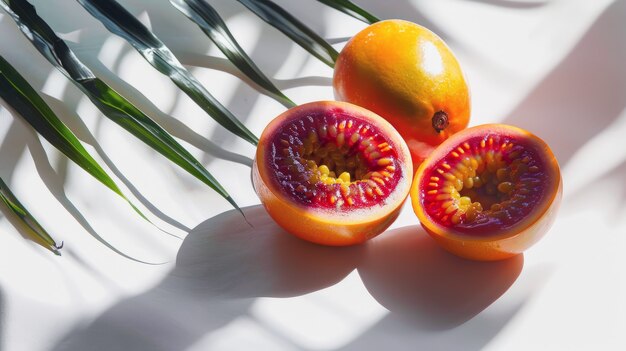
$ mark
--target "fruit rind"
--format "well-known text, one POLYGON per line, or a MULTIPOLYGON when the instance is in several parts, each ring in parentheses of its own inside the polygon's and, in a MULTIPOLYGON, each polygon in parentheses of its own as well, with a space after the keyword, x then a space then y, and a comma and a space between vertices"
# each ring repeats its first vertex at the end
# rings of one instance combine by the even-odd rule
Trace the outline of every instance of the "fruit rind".
POLYGON ((349 103, 332 101, 319 101, 298 106, 283 113, 270 122, 263 132, 255 157, 252 176, 255 189, 264 206, 272 218, 288 232, 303 239, 324 245, 341 246, 361 243, 381 233, 396 219, 410 189, 410 180, 412 176, 412 167, 408 148, 392 126, 385 120, 368 110, 349 103), (345 111, 369 122, 386 133, 398 154, 398 164, 402 166, 403 180, 397 184, 383 205, 355 211, 334 211, 327 209, 311 208, 296 201, 282 192, 273 181, 266 161, 273 135, 278 128, 293 119, 320 112, 345 111))
POLYGON ((562 183, 559 166, 552 152, 546 143, 536 136, 520 128, 499 124, 489 124, 471 128, 456 134, 440 145, 432 155, 418 168, 412 185, 411 196, 413 208, 420 222, 428 234, 432 237, 445 249, 459 256, 475 260, 500 260, 519 254, 534 244, 545 234, 553 222, 562 197, 562 183), (437 163, 451 153, 466 140, 473 136, 486 134, 508 136, 523 141, 529 147, 533 147, 542 158, 544 170, 549 176, 543 187, 543 197, 527 215, 511 227, 505 230, 487 233, 483 235, 472 235, 441 224, 425 210, 423 193, 425 178, 430 176, 432 165, 437 163))
POLYGON ((439 144, 450 136, 466 127, 469 121, 471 98, 467 80, 458 61, 450 49, 442 39, 426 28, 411 22, 395 19, 379 21, 358 33, 345 45, 339 56, 335 66, 333 84, 336 99, 353 103, 366 108, 382 116, 392 123, 406 141, 412 153, 414 165, 419 164, 439 144), (435 127, 436 123, 433 119, 441 111, 447 116, 447 126, 441 130, 435 127))

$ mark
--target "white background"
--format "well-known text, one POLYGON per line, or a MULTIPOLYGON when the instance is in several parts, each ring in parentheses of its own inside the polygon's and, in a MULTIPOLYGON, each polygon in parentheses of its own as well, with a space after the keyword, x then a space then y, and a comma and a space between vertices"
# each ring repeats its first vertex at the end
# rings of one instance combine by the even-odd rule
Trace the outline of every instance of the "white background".
MULTIPOLYGON (((445 39, 459 59, 472 85, 472 125, 498 121, 521 126, 547 140, 563 168, 564 198, 557 221, 547 236, 522 256, 495 263, 477 263, 456 258, 437 248, 421 229, 408 203, 390 230, 365 245, 349 248, 325 248, 300 241, 279 230, 262 210, 249 181, 254 147, 222 130, 204 112, 121 39, 110 34, 75 1, 33 1, 40 14, 93 71, 173 134, 211 171, 244 209, 255 229, 251 229, 223 199, 101 115, 81 92, 39 55, 7 15, 0 11, 0 53, 19 70, 150 219, 185 239, 169 237, 140 219, 124 202, 41 139, 4 102, 0 102, 0 175, 33 214, 65 246, 60 258, 24 239, 3 213, 0 223, 0 350, 538 350, 626 350, 626 178, 626 0, 523 0, 355 1, 381 18, 403 18, 425 25, 445 39), (158 265, 139 264, 116 254, 95 240, 98 235, 126 254, 158 265)), ((165 1, 124 0, 120 2, 161 38, 198 79, 257 135, 284 107, 251 87, 196 26, 165 1)), ((330 69, 233 1, 211 1, 223 16, 236 38, 264 72, 296 103, 333 98, 330 69)), ((313 0, 277 1, 340 50, 347 39, 366 25, 313 0)))

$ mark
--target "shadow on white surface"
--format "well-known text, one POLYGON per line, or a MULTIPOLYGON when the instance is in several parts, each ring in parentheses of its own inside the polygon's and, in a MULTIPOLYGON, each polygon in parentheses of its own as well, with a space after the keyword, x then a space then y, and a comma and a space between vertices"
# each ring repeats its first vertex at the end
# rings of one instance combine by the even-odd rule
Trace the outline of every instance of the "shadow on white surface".
POLYGON ((161 283, 147 292, 116 304, 83 329, 72 332, 55 350, 184 350, 206 334, 248 314, 251 305, 256 297, 289 297, 302 295, 334 285, 357 267, 365 247, 335 248, 315 245, 292 237, 277 226, 260 205, 243 209, 254 227, 249 227, 237 211, 230 211, 209 219, 194 229, 185 240, 178 254, 176 266, 161 283))
MULTIPOLYGON (((506 261, 489 263, 469 262, 453 256, 440 249, 416 227, 407 227, 387 233, 382 237, 365 245, 344 248, 328 247, 308 243, 291 236, 278 227, 260 205, 243 209, 253 227, 248 226, 236 211, 230 211, 209 219, 194 229, 185 240, 179 251, 175 268, 154 289, 116 304, 83 329, 72 332, 55 350, 184 350, 206 335, 242 317, 250 317, 250 309, 257 297, 292 297, 307 294, 336 284, 357 267, 366 287, 377 300, 392 312, 344 348, 348 350, 376 349, 364 346, 371 334, 388 341, 394 337, 382 335, 392 326, 399 332, 406 333, 400 340, 411 341, 411 345, 429 345, 413 338, 420 335, 431 342, 442 332, 456 327, 477 314, 494 301, 514 282, 523 265, 523 257, 519 256, 506 261)), ((477 323, 456 333, 473 333, 472 343, 484 346, 513 315, 513 311, 490 323, 477 323)), ((467 340, 453 339, 446 342, 451 346, 467 345, 467 340)), ((288 335, 277 335, 288 341, 288 335)))
POLYGON ((515 281, 523 267, 523 254, 506 260, 493 262, 479 262, 466 260, 455 256, 443 250, 430 238, 420 226, 411 226, 394 230, 376 238, 368 248, 367 253, 358 271, 367 289, 376 300, 396 315, 400 316, 421 329, 438 330, 454 328, 475 316, 500 297, 515 281))
POLYGON ((509 115, 504 122, 527 129, 545 139, 551 147, 562 166, 565 166, 576 151, 594 136, 599 134, 617 118, 626 107, 626 70, 623 65, 626 60, 626 40, 624 40, 623 21, 626 15, 626 1, 615 1, 600 16, 572 50, 533 90, 509 115))

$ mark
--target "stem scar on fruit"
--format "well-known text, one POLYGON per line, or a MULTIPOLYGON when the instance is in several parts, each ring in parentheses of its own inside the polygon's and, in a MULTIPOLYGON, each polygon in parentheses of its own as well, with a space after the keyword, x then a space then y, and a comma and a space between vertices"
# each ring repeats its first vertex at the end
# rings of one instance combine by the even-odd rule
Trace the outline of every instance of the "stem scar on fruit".
POLYGON ((443 131, 444 129, 448 127, 449 123, 447 114, 443 111, 438 111, 433 115, 432 120, 432 125, 436 132, 439 133, 443 131))
POLYGON ((344 102, 328 101, 319 101, 298 106, 283 113, 270 122, 262 133, 253 164, 253 185, 261 201, 271 217, 286 231, 305 240, 326 245, 341 246, 361 243, 381 233, 396 219, 403 204, 408 195, 413 171, 409 149, 397 131, 383 118, 364 108, 344 102))

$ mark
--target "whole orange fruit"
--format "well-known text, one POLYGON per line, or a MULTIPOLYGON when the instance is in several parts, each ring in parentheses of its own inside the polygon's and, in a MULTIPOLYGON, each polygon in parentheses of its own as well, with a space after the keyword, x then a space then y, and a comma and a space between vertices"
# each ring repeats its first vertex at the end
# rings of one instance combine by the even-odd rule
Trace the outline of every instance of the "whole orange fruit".
POLYGON ((434 148, 453 134, 465 128, 468 124, 470 112, 470 94, 467 81, 456 58, 443 40, 426 28, 411 22, 400 20, 385 20, 371 25, 357 34, 345 45, 338 58, 334 71, 333 84, 336 98, 367 108, 388 120, 400 133, 409 146, 415 167, 422 162, 434 148))

